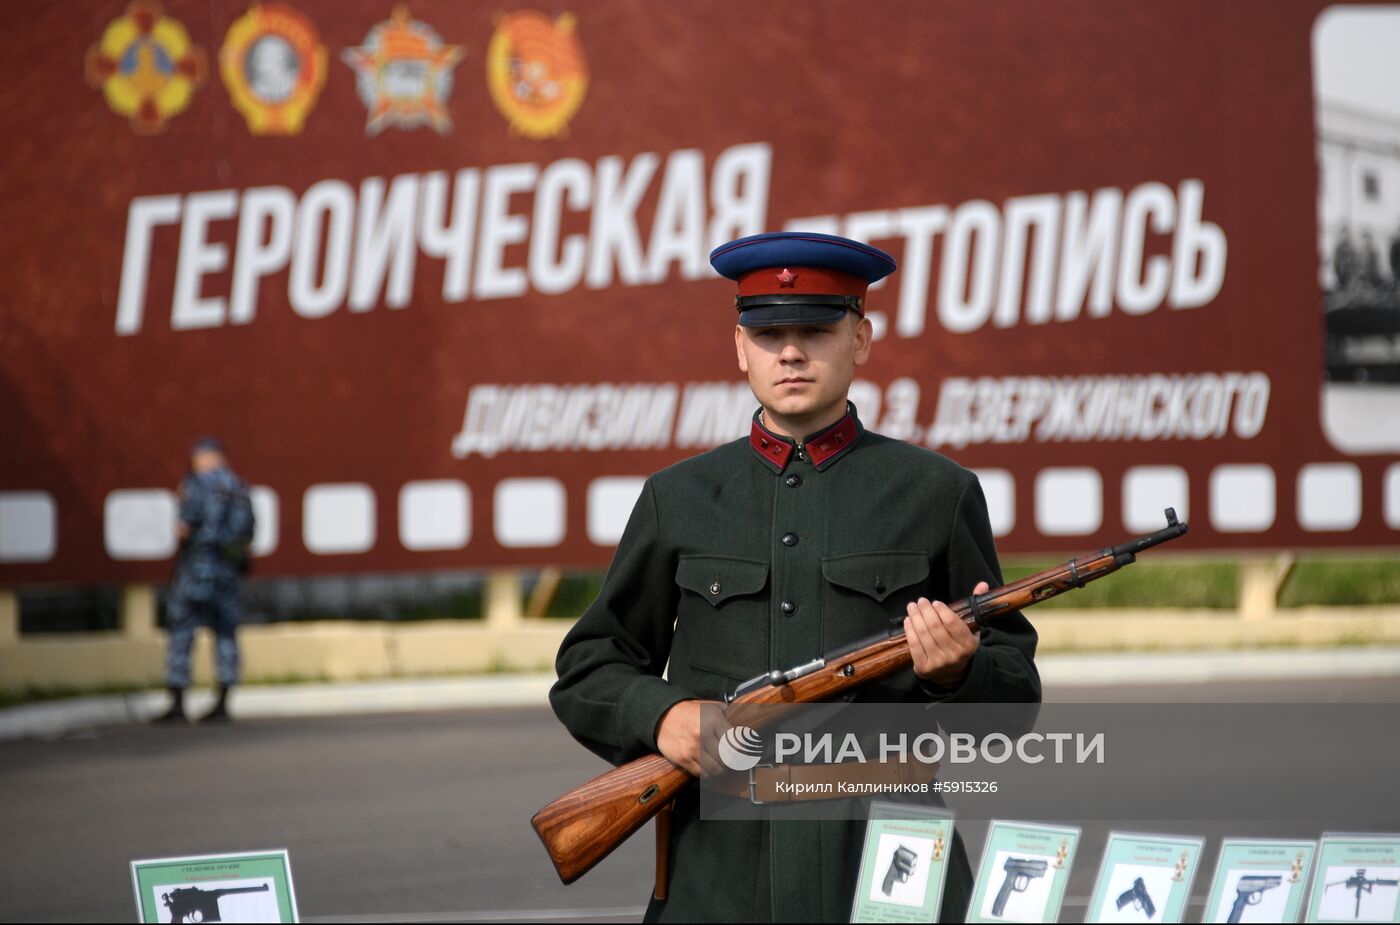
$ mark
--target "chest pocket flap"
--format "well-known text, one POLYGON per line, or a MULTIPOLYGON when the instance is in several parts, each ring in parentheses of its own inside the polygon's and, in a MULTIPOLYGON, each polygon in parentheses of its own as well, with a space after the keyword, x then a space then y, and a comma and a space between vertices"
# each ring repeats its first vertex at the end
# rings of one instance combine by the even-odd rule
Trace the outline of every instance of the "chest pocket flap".
POLYGON ((675 580, 679 586, 694 593, 716 607, 732 597, 759 593, 766 586, 769 567, 766 562, 735 557, 690 555, 680 557, 675 580))
POLYGON ((863 594, 881 602, 897 590, 923 582, 929 574, 929 560, 926 552, 897 552, 892 551, 850 554, 822 559, 822 570, 827 582, 863 594))

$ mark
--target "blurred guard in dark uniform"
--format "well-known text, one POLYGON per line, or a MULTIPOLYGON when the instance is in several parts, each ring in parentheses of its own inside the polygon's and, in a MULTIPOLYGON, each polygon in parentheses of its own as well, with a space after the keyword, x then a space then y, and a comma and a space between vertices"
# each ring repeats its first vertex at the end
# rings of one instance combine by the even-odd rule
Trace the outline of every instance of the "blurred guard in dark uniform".
MULTIPOLYGON (((983 494, 975 475, 939 454, 866 431, 846 397, 855 372, 871 355, 872 327, 864 315, 867 286, 896 269, 888 254, 855 241, 813 233, 751 235, 712 252, 714 268, 738 283, 735 355, 760 405, 749 436, 654 474, 642 490, 598 597, 565 638, 550 699, 558 716, 579 742, 615 764, 658 751, 698 777, 719 767, 700 740, 700 702, 719 700, 743 680, 808 661, 839 645, 877 632, 903 618, 913 669, 862 689, 856 699, 871 702, 1040 702, 1035 630, 1016 612, 973 634, 943 603, 1002 581, 983 494)), ((674 806, 668 900, 650 905, 648 921, 846 921, 849 917, 864 830, 863 822, 781 820, 718 822, 699 819, 697 788, 687 788, 674 806)), ((961 843, 955 841, 943 908, 944 920, 960 919, 967 905, 972 876, 961 843)))
POLYGON ((1391 287, 1400 291, 1400 228, 1391 236, 1388 252, 1388 261, 1391 274, 1391 287))
POLYGON ((219 687, 216 705, 200 721, 226 721, 228 691, 239 679, 239 656, 235 635, 239 617, 239 593, 255 525, 247 485, 229 469, 221 442, 207 436, 197 441, 191 449, 190 472, 181 484, 178 532, 182 545, 167 603, 167 628, 169 633, 166 678, 173 703, 158 722, 185 721, 183 695, 190 682, 190 652, 196 627, 203 622, 211 627, 216 638, 216 670, 219 687))

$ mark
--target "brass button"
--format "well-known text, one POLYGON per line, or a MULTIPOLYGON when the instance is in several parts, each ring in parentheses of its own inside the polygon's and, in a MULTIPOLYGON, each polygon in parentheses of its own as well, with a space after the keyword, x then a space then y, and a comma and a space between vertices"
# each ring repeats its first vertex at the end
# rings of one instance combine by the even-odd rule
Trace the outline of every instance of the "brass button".
POLYGON ((790 601, 783 601, 780 606, 781 610, 784 615, 790 616, 796 613, 797 609, 796 604, 790 601))
POLYGON ((716 582, 712 583, 709 589, 712 595, 716 595, 720 594, 721 590, 721 585, 719 581, 714 581, 716 582))
POLYGON ((787 533, 782 537, 781 542, 785 545, 791 547, 797 545, 799 541, 798 535, 791 533, 787 533))
POLYGON ((801 477, 795 474, 790 474, 785 480, 786 485, 790 487, 799 487, 802 483, 801 477))

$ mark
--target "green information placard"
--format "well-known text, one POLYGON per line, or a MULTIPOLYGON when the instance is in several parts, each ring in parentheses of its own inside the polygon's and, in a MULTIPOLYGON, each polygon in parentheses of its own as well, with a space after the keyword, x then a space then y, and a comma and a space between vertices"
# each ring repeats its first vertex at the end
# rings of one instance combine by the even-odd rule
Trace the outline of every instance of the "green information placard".
POLYGON ((1275 923, 1298 922, 1305 898, 1308 880, 1317 851, 1317 842, 1309 840, 1272 840, 1226 839, 1222 844, 1204 913, 1204 921, 1212 923, 1275 923))
POLYGON ((1310 892, 1307 922, 1385 923, 1400 923, 1400 834, 1324 833, 1318 848, 1317 872, 1310 892))
POLYGON ((966 922, 1002 922, 1047 923, 1057 921, 1081 833, 1077 828, 993 820, 990 826, 973 894, 966 918, 966 922))
POLYGON ((1182 922, 1204 845, 1204 839, 1190 836, 1152 835, 1112 832, 1109 836, 1103 859, 1086 915, 1085 922, 1172 923, 1182 922))
POLYGON ((285 849, 269 851, 142 860, 130 862, 139 922, 172 923, 216 921, 266 923, 292 923, 299 922, 288 854, 285 849))
POLYGON ((871 804, 851 917, 851 922, 929 922, 938 920, 953 832, 953 815, 945 809, 876 801, 871 804))

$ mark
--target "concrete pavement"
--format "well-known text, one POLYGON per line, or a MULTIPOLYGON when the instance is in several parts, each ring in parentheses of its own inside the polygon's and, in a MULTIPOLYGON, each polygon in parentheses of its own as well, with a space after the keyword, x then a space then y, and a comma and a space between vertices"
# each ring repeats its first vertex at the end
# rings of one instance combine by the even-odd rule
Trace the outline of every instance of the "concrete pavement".
MULTIPOLYGON (((606 765, 571 739, 547 708, 526 706, 337 716, 252 719, 216 728, 119 725, 0 743, 0 792, 6 795, 0 847, 9 863, 0 867, 0 921, 130 921, 133 910, 129 860, 287 847, 290 852, 300 910, 305 921, 636 921, 650 886, 653 867, 651 832, 638 833, 575 885, 561 885, 527 820, 543 803, 598 774, 606 765)), ((1191 834, 1209 839, 1208 869, 1222 836, 1311 837, 1334 825, 1384 832, 1400 829, 1400 809, 1373 787, 1354 786, 1359 763, 1286 737, 1266 746, 1287 756, 1286 773, 1250 786, 1302 794, 1297 812, 1241 823, 1225 813, 1241 795, 1226 779, 1238 756, 1203 750, 1188 761, 1155 765, 1153 755, 1114 753, 1114 767, 1154 801, 1182 801, 1171 814, 1145 803, 1141 820, 1068 820, 1085 828, 1063 921, 1076 921, 1092 886, 1108 829, 1191 834), (1324 796, 1345 813, 1333 819, 1320 807, 1324 796)), ((1247 680, 1130 685, 1047 683, 1047 700, 1167 703, 1174 709, 1143 711, 1166 742, 1212 714, 1179 705, 1188 700, 1341 705, 1335 714, 1344 726, 1366 712, 1353 705, 1400 702, 1400 678, 1247 680)), ((970 858, 981 857, 987 822, 969 805, 959 809, 970 858)), ((1098 790, 1086 781, 1075 794, 1055 788, 1057 806, 1098 790)), ((1377 758, 1376 740, 1360 736, 1354 758, 1377 758)), ((1195 893, 1203 899, 1207 877, 1200 876, 1195 893)))

